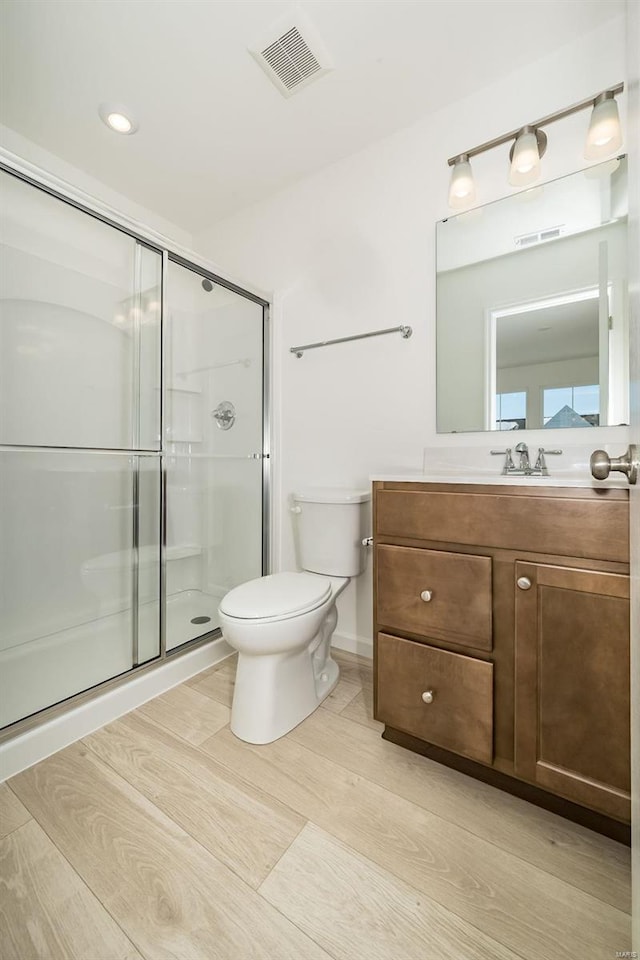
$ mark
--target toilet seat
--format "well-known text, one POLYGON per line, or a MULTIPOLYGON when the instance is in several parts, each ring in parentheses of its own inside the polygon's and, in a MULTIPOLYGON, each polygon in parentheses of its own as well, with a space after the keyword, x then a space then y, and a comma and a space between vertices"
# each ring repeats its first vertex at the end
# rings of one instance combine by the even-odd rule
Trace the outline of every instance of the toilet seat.
POLYGON ((249 581, 231 590, 223 599, 219 608, 221 613, 233 619, 256 622, 270 622, 292 618, 311 611, 322 605, 331 595, 332 589, 330 579, 321 576, 307 573, 278 573, 249 581))

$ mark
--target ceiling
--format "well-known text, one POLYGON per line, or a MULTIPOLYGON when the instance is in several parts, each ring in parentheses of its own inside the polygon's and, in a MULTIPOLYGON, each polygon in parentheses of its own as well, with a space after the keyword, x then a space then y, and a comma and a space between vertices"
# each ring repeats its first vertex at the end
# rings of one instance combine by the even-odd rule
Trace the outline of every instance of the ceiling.
POLYGON ((497 343, 497 365, 499 369, 591 357, 597 357, 599 352, 599 303, 597 298, 565 303, 498 318, 496 331, 497 343))
POLYGON ((281 96, 246 49, 280 17, 297 8, 280 0, 5 0, 0 5, 0 122, 146 207, 192 233, 373 142, 570 41, 624 10, 624 0, 510 0, 304 0, 296 5, 311 20, 332 57, 335 69, 287 100, 281 96), (141 128, 134 136, 117 136, 98 119, 99 102, 122 103, 131 109, 141 128))

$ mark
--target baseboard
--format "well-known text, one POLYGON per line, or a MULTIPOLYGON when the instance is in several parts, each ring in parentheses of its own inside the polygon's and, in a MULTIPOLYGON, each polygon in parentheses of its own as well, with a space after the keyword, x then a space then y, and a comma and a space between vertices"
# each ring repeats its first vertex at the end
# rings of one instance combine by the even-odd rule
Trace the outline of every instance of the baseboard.
POLYGON ((157 666, 50 720, 0 744, 0 783, 134 709, 229 656, 233 651, 221 637, 192 650, 173 657, 157 666))
POLYGON ((334 633, 331 646, 372 660, 373 658, 373 642, 372 638, 343 634, 334 633))

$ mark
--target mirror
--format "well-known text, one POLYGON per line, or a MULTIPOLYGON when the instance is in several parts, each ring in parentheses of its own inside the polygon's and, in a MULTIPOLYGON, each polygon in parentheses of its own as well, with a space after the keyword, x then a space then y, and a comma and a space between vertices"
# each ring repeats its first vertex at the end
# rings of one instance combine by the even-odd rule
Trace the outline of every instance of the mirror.
POLYGON ((627 288, 627 157, 620 157, 437 223, 437 427, 438 433, 611 425, 629 422, 627 288))

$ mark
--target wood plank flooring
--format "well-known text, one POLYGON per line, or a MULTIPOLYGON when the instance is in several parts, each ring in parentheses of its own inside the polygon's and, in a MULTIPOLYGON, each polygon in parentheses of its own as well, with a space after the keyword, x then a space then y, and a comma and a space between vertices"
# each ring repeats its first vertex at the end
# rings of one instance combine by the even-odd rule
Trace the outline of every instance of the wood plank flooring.
POLYGON ((32 818, 31 816, 5 782, 0 785, 0 840, 8 835, 32 818))
POLYGON ((299 727, 272 745, 252 746, 235 739, 228 727, 236 662, 225 661, 0 786, 0 957, 4 960, 102 960, 252 960, 565 960, 567 955, 596 960, 630 949, 630 888, 628 848, 380 739, 381 726, 371 718, 371 663, 337 652, 342 677, 331 698, 299 727))

